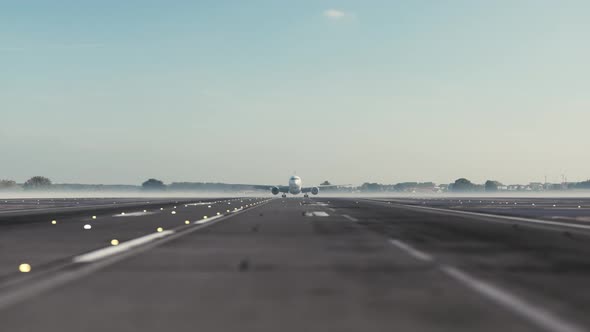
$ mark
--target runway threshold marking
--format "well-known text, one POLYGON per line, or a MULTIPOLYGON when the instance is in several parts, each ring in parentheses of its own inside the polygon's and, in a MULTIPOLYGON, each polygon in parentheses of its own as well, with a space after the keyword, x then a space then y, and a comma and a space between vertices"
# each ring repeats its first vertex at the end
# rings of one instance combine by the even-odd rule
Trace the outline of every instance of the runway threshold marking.
MULTIPOLYGON (((566 321, 558 317, 552 313, 542 308, 536 306, 498 287, 476 278, 461 270, 449 265, 441 264, 436 267, 450 278, 500 306, 528 321, 532 324, 548 332, 584 332, 586 330, 572 323, 566 321)), ((434 257, 415 248, 397 239, 390 239, 388 242, 402 250, 412 257, 420 261, 431 262, 435 261, 434 257)))

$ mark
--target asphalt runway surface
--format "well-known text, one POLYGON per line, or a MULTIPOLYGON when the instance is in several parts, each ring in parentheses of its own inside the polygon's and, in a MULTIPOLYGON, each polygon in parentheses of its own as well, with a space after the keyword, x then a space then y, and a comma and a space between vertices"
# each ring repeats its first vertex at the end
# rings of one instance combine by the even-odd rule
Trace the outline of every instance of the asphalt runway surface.
POLYGON ((555 198, 553 197, 528 197, 524 198, 504 197, 457 197, 459 198, 397 199, 383 199, 381 200, 413 205, 485 213, 513 216, 536 218, 551 220, 560 220, 585 223, 590 222, 590 198, 584 197, 555 198))
POLYGON ((141 202, 115 207, 49 208, 38 212, 22 211, 0 214, 0 321, 5 331, 311 331, 587 331, 590 326, 590 287, 590 224, 583 223, 584 209, 564 200, 561 207, 577 211, 572 219, 546 218, 542 213, 524 214, 517 209, 511 216, 494 216, 493 203, 475 203, 468 209, 458 202, 314 197, 310 199, 264 197, 141 202))

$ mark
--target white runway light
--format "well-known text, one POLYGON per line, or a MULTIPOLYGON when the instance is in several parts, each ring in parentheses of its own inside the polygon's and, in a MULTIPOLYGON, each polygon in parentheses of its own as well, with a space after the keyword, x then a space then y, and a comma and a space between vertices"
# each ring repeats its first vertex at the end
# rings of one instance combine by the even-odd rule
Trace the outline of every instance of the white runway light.
POLYGON ((30 265, 26 263, 23 263, 19 265, 19 271, 22 273, 27 273, 31 271, 31 267, 30 265))
POLYGON ((172 211, 171 214, 176 214, 176 211, 172 211))
POLYGON ((89 224, 86 224, 82 227, 86 230, 89 230, 93 227, 89 224))
POLYGON ((92 219, 96 219, 98 218, 94 215, 93 214, 92 219))

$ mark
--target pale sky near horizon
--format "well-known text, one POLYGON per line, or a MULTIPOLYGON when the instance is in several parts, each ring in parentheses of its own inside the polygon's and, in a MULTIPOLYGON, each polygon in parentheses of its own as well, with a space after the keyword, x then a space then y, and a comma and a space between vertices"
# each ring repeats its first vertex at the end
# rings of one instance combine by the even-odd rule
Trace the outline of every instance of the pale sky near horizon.
POLYGON ((452 0, 446 1, 220 1, 6 1, 0 0, 0 177, 21 182, 34 175, 44 175, 59 183, 137 184, 152 176, 167 182, 182 181, 283 184, 295 170, 310 185, 327 179, 334 183, 425 181, 448 183, 462 176, 477 182, 493 179, 509 184, 545 180, 559 182, 563 173, 573 182, 590 178, 590 60, 590 1, 507 0, 485 1, 452 0))

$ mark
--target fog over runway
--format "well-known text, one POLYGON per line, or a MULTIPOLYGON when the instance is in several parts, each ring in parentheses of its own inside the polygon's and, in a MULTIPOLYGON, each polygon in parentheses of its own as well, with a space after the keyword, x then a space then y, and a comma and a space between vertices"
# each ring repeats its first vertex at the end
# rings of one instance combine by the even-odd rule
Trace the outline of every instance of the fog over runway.
POLYGON ((186 331, 303 331, 308 330, 337 331, 587 331, 590 327, 590 293, 588 289, 590 245, 590 199, 510 198, 433 198, 427 199, 328 197, 307 198, 241 197, 228 198, 127 200, 113 204, 109 199, 40 203, 44 208, 35 208, 36 200, 0 202, 0 320, 8 331, 159 331, 163 330, 186 331))

